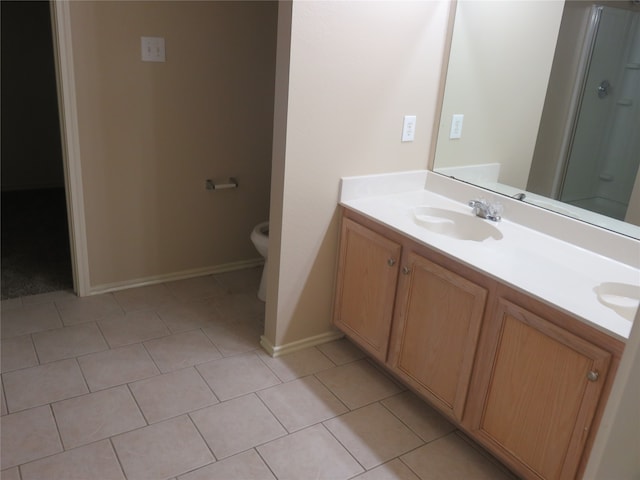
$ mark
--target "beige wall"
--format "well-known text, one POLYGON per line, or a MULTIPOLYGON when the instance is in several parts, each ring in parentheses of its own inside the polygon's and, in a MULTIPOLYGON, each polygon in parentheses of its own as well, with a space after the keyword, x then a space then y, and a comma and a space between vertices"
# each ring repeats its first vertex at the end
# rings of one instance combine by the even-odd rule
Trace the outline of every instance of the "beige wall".
POLYGON ((289 57, 289 62, 279 61, 279 74, 288 79, 287 108, 276 119, 274 160, 271 222, 272 242, 281 239, 278 250, 271 248, 266 329, 266 338, 277 347, 329 332, 338 240, 337 201, 339 178, 343 176, 426 168, 435 114, 449 6, 449 2, 293 2, 290 22, 279 22, 279 56, 289 57), (417 115, 416 138, 412 144, 400 142, 403 115, 417 115))
POLYGON ((278 299, 279 291, 282 232, 282 218, 284 191, 285 157, 286 151, 290 53, 292 2, 288 1, 280 1, 278 7, 277 52, 276 63, 276 78, 274 108, 274 124, 270 207, 269 262, 267 274, 267 299, 265 309, 265 328, 264 335, 273 346, 277 331, 278 299))
POLYGON ((248 236, 254 225, 268 217, 272 135, 277 7, 276 2, 71 2, 71 19, 91 290, 206 271, 259 258, 248 236), (149 63, 140 61, 140 36, 164 36, 166 43, 166 63, 149 63), (204 190, 206 178, 223 178, 237 175, 240 189, 214 192, 204 190))
POLYGON ((638 453, 640 446, 640 415, 638 415, 638 401, 640 397, 640 310, 637 310, 634 323, 619 366, 615 382, 612 388, 584 476, 584 480, 600 480, 604 479, 627 480, 637 480, 640 476, 640 457, 638 453))
POLYGON ((442 110, 442 127, 438 136, 435 168, 492 163, 499 162, 501 166, 499 182, 525 189, 550 73, 563 6, 563 1, 544 2, 525 0, 516 2, 472 1, 458 2, 445 95, 442 110), (461 139, 449 139, 452 114, 465 114, 461 139))

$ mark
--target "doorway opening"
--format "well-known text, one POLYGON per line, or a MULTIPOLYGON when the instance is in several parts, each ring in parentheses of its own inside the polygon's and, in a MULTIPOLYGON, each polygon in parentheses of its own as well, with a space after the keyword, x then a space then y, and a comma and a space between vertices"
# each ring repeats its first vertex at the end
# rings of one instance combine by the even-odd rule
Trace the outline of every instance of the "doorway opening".
POLYGON ((1 199, 1 293, 2 300, 59 290, 73 290, 73 281, 59 117, 50 5, 48 1, 1 1, 1 100, 2 104, 1 199))

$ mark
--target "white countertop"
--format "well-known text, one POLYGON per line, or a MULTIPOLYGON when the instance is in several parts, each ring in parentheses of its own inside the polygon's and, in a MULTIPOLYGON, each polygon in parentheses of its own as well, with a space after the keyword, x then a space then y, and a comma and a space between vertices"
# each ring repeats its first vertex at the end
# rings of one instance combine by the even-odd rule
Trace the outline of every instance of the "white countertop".
POLYGON ((416 171, 392 174, 342 178, 340 204, 381 223, 392 229, 441 252, 570 314, 623 341, 629 337, 632 322, 600 302, 594 289, 603 282, 614 282, 640 286, 640 247, 639 241, 596 228, 507 198, 498 197, 504 206, 503 219, 499 222, 491 222, 504 236, 498 240, 490 237, 483 241, 460 240, 430 231, 416 223, 413 211, 416 206, 428 206, 448 209, 471 215, 471 210, 467 205, 468 200, 482 196, 492 201, 490 193, 426 171, 416 171), (543 224, 545 232, 532 228, 543 224), (575 237, 575 242, 566 241, 575 237))

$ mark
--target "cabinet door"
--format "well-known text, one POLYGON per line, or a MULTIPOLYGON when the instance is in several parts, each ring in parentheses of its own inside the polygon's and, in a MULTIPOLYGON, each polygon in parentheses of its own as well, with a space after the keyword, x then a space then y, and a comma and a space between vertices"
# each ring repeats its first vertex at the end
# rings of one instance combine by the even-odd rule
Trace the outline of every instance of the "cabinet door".
POLYGON ((397 314, 393 335, 390 362, 397 374, 434 403, 457 419, 461 419, 467 395, 476 347, 487 296, 486 289, 416 254, 411 251, 403 268, 397 298, 397 314))
POLYGON ((506 300, 499 299, 495 320, 500 323, 490 379, 477 432, 524 466, 523 470, 529 478, 564 479, 574 478, 601 393, 611 357, 609 353, 506 300))
POLYGON ((382 361, 386 360, 398 273, 398 268, 401 251, 400 245, 350 220, 345 218, 342 226, 334 316, 334 324, 373 356, 382 361))

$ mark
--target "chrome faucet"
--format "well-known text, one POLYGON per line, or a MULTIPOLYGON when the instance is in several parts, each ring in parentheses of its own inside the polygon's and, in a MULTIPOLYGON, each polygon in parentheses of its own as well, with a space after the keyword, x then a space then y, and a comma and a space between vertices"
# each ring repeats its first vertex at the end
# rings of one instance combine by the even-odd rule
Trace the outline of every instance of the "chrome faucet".
POLYGON ((481 218, 487 219, 496 222, 501 221, 502 205, 498 204, 492 204, 483 199, 473 200, 469 201, 469 206, 473 208, 472 213, 477 216, 481 218))

